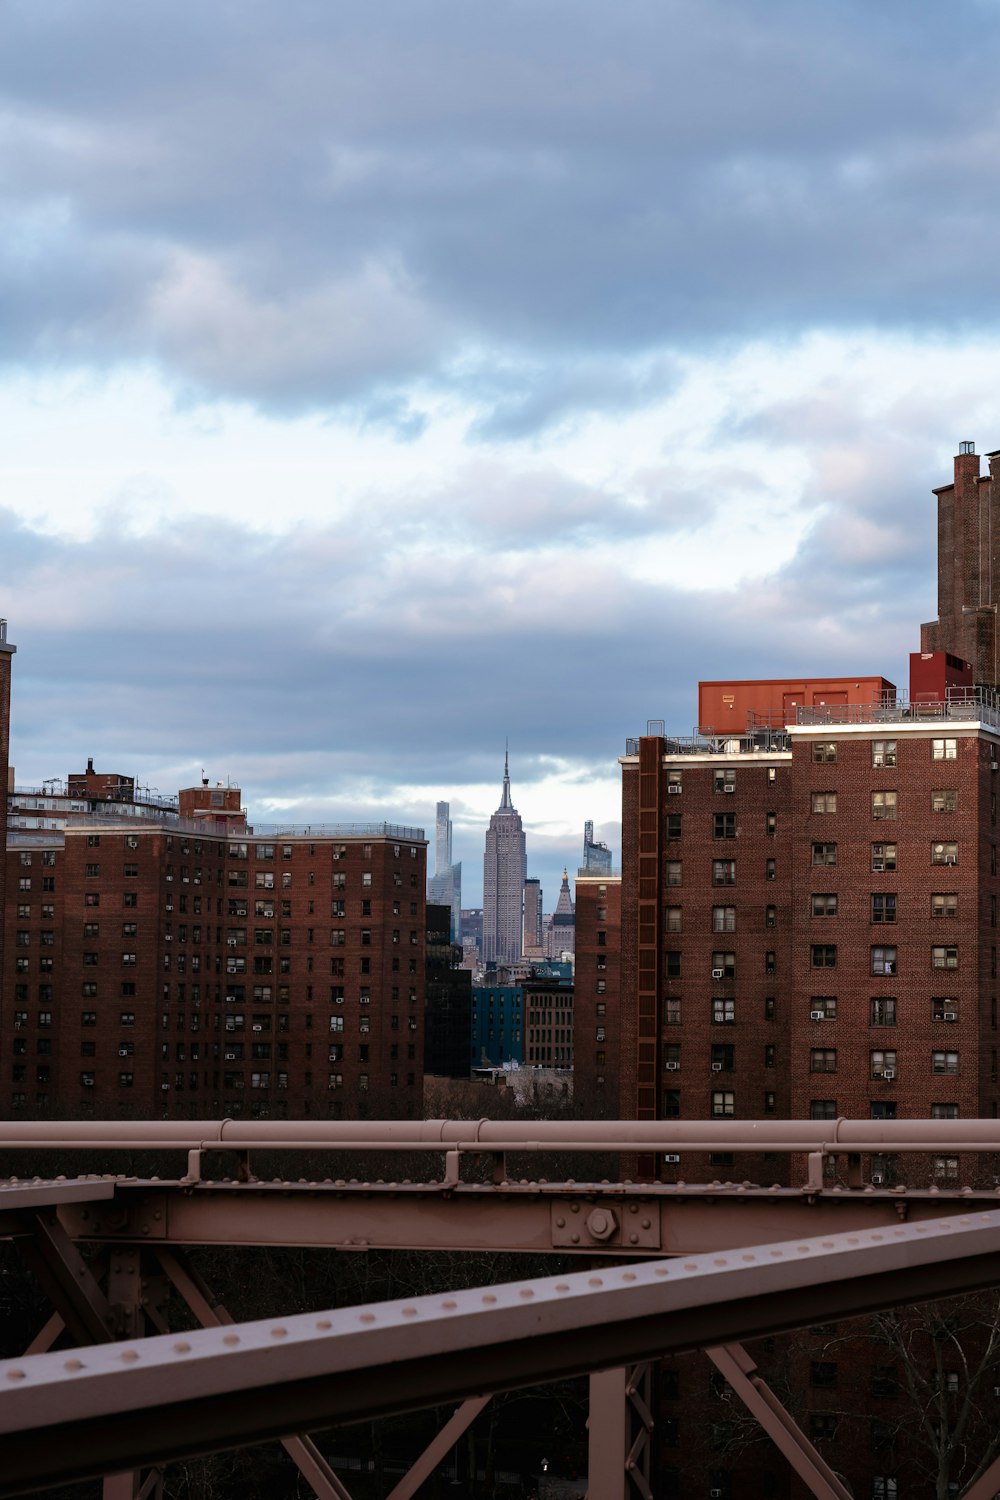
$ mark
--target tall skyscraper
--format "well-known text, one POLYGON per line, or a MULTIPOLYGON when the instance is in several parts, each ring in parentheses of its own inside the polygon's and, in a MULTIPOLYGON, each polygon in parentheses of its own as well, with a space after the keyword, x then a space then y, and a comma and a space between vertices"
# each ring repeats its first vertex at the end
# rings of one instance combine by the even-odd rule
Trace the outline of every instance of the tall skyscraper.
POLYGON ((543 958, 543 924, 542 889, 538 878, 530 877, 524 882, 523 951, 524 958, 543 958))
POLYGON ((583 860, 578 872, 582 875, 596 873, 610 873, 612 868, 612 852, 608 844, 594 840, 594 825, 592 820, 587 820, 584 825, 583 860))
POLYGON ((521 818, 511 800, 508 756, 506 751, 501 805, 491 817, 486 839, 484 862, 483 956, 484 961, 514 962, 521 956, 523 891, 526 875, 526 847, 521 818))
POLYGON ((451 942, 461 942, 461 862, 452 864, 452 823, 450 817, 450 803, 440 800, 436 807, 435 840, 435 871, 428 881, 428 900, 433 903, 448 906, 451 912, 451 942))

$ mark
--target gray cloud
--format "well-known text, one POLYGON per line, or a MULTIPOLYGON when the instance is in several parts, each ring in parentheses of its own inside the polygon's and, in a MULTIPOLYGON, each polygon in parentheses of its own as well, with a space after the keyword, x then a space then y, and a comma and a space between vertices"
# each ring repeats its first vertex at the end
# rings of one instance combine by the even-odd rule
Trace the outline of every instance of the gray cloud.
MULTIPOLYGON (((997 12, 964 0, 944 10, 923 0, 809 10, 785 0, 745 11, 716 0, 604 7, 563 1, 482 11, 456 2, 323 5, 314 0, 202 4, 184 0, 125 8, 115 0, 70 0, 57 7, 7 6, 1 75, 0 194, 9 229, 0 267, 7 361, 104 362, 154 357, 180 388, 302 409, 363 401, 389 407, 419 370, 447 382, 451 359, 462 349, 508 350, 541 366, 526 392, 506 392, 483 373, 484 433, 526 432, 602 401, 599 358, 802 326, 867 322, 941 326, 996 317, 998 128, 990 94, 967 83, 1000 27, 997 12)), ((642 400, 643 390, 619 390, 609 369, 606 399, 642 400)))

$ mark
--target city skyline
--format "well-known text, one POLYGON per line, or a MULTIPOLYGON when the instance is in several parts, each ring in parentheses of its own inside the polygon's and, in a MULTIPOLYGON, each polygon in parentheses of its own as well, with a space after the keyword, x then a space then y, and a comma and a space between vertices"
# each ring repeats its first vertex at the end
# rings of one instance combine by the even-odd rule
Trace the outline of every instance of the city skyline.
POLYGON ((960 441, 997 442, 991 395, 1000 372, 995 283, 994 123, 987 93, 966 86, 1000 31, 1000 15, 970 0, 810 11, 781 2, 736 15, 718 0, 608 10, 590 3, 480 13, 458 4, 317 7, 311 0, 239 8, 69 0, 54 13, 8 6, 3 57, 7 232, 0 267, 5 320, 1 385, 0 609, 19 645, 12 756, 20 780, 34 784, 89 756, 164 789, 193 780, 202 765, 240 785, 259 822, 401 819, 431 829, 437 800, 452 802, 456 856, 471 877, 494 798, 496 741, 507 732, 518 749, 518 798, 543 887, 577 865, 581 820, 618 848, 619 751, 653 713, 681 731, 696 723, 690 684, 700 678, 882 670, 902 682, 912 620, 933 615, 934 497, 960 441))

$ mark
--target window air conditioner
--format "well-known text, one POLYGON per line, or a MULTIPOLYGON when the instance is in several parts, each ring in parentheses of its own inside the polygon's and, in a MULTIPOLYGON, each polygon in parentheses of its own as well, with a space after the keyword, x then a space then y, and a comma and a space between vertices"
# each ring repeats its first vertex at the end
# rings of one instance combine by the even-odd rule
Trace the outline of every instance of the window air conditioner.
POLYGON ((1000 764, 996 761, 991 761, 990 766, 990 770, 994 772, 1000 769, 1000 764))
POLYGON ((680 1155, 675 1153, 665 1154, 664 1159, 665 1163, 670 1164, 676 1164, 680 1162, 680 1155))
POLYGON ((956 1022, 958 1019, 958 1013, 953 1011, 945 1011, 943 1018, 946 1022, 956 1022))
POLYGON ((873 1173, 871 1176, 871 1182, 873 1186, 881 1186, 884 1182, 884 1174, 880 1173, 873 1173))
POLYGON ((826 1019, 826 1012, 822 1010, 810 1010, 810 1019, 814 1021, 821 1021, 826 1019))
POLYGON ((673 795, 681 794, 683 788, 678 784, 672 784, 667 787, 668 794, 673 795))
POLYGON ((720 968, 716 968, 711 971, 712 979, 722 979, 724 976, 724 969, 720 968))
POLYGON ((722 1500, 723 1493, 722 1489, 714 1488, 709 1491, 710 1500, 722 1500))
POLYGON ((713 1062, 711 1065, 711 1070, 714 1072, 719 1072, 723 1070, 723 1064, 720 1062, 713 1062))
POLYGON ((165 1091, 169 1090, 169 1084, 165 1082, 161 1084, 161 1090, 165 1091))
POLYGON ((230 1061, 236 1060, 236 1056, 235 1052, 230 1051, 225 1053, 225 1060, 230 1061))
POLYGON ((120 1047, 118 1050, 119 1057, 126 1057, 129 1055, 127 1047, 120 1047))
POLYGON ((944 861, 945 865, 949 865, 953 866, 957 864, 957 856, 950 855, 945 857, 944 861))
POLYGON ((734 793, 736 789, 735 784, 728 783, 723 786, 723 791, 726 793, 734 793))
POLYGON ((262 1024, 258 1023, 252 1025, 252 1030, 255 1032, 262 1032, 263 1028, 262 1024))
POLYGON ((680 1063, 676 1061, 669 1061, 665 1063, 665 1071, 676 1071, 680 1069, 680 1063))
POLYGON ((891 1068, 884 1068, 882 1074, 883 1079, 887 1081, 892 1081, 895 1077, 895 1069, 891 1068))

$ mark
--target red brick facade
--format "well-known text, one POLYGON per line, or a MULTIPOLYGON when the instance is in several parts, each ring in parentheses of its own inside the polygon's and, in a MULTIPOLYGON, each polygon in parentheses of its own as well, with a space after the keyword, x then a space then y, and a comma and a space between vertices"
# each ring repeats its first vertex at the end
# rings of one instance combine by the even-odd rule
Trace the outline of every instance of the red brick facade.
POLYGON ((583 1115, 595 1118, 617 1118, 619 1114, 619 1081, 621 1073, 621 878, 602 873, 576 877, 576 947, 574 1013, 574 1097, 583 1115))
MULTIPOLYGON (((621 1117, 703 1119, 995 1116, 1000 1095, 997 1083, 998 828, 1000 730, 968 720, 912 718, 901 709, 889 721, 797 726, 761 745, 751 737, 682 747, 659 736, 645 737, 623 761, 623 872, 621 886, 621 1002, 614 1028, 605 1032, 605 1060, 618 1056, 617 1095, 621 1117)), ((592 939, 586 938, 578 956, 576 1068, 581 1096, 599 1088, 587 978, 592 939)), ((659 1165, 667 1181, 729 1167, 756 1181, 778 1181, 787 1163, 744 1157, 705 1162, 693 1159, 659 1165)), ((591 925, 589 884, 578 886, 578 928, 586 933, 591 925)), ((939 1181, 951 1177, 952 1161, 909 1165, 939 1181)))
POLYGON ((8 892, 2 1014, 5 1066, 0 1086, 0 1109, 8 1115, 344 1117, 419 1114, 423 1066, 426 845, 417 829, 374 828, 264 837, 251 833, 211 833, 197 825, 138 826, 140 820, 110 816, 77 820, 60 833, 38 832, 12 834, 6 861, 8 892))
MULTIPOLYGON (((6 844, 9 759, 10 700, 12 656, 16 648, 8 644, 6 636, 6 621, 0 621, 0 917, 6 910, 6 844)), ((3 973, 4 953, 4 942, 3 923, 0 919, 0 973, 3 973)))
POLYGON ((995 593, 1000 589, 1000 452, 989 453, 989 473, 981 476, 981 460, 968 443, 954 460, 954 482, 934 491, 938 500, 938 619, 921 626, 921 648, 924 652, 947 651, 972 663, 975 682, 993 686, 1000 684, 1000 641, 997 634, 995 593))

